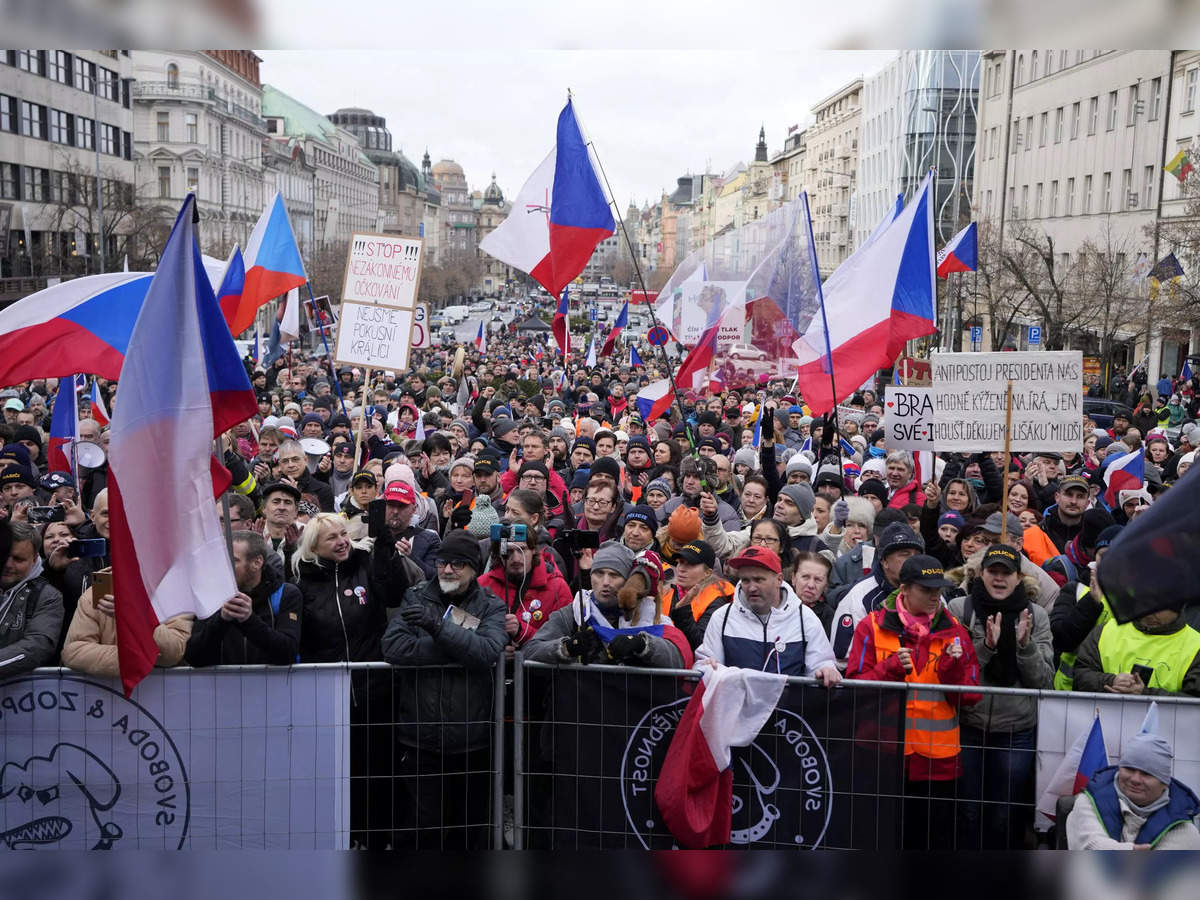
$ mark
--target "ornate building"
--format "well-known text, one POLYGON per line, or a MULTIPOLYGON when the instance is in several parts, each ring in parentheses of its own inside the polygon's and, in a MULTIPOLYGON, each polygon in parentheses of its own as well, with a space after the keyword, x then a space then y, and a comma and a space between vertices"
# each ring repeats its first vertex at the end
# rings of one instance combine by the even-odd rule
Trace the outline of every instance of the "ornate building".
MULTIPOLYGON (((493 173, 491 182, 482 194, 477 210, 478 218, 477 240, 481 241, 497 227, 507 216, 511 210, 511 203, 506 201, 493 173)), ((482 270, 480 278, 480 288, 484 294, 495 295, 503 289, 513 275, 511 267, 488 254, 480 251, 482 270)))
POLYGON ((471 198, 467 180, 461 166, 452 160, 443 159, 430 167, 430 176, 440 195, 442 211, 442 247, 446 260, 460 253, 474 257, 477 252, 478 215, 471 198))

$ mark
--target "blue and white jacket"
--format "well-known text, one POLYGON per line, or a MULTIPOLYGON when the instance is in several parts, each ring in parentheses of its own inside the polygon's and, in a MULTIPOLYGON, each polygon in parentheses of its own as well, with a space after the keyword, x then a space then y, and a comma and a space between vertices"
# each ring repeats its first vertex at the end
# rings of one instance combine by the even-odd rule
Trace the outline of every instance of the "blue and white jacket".
POLYGON ((739 584, 732 602, 714 613, 709 620, 702 643, 696 650, 696 665, 698 669, 709 658, 725 665, 788 675, 813 677, 819 669, 836 665, 833 652, 818 616, 803 604, 790 586, 785 583, 781 587, 782 598, 779 605, 771 609, 764 621, 745 605, 743 586, 739 584))

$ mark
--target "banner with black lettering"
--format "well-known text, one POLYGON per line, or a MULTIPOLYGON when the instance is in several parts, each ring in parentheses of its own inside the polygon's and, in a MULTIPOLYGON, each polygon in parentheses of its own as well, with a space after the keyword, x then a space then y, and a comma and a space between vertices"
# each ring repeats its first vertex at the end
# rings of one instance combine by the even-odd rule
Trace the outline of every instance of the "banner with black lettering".
MULTIPOLYGON (((526 846, 534 848, 672 848, 675 844, 654 802, 654 787, 669 744, 697 681, 643 670, 602 667, 566 668, 526 667, 525 802, 526 846)), ((904 755, 904 692, 879 688, 828 691, 818 686, 790 684, 776 708, 752 746, 733 750, 732 847, 889 849, 898 846, 904 755)))
POLYGON ((343 669, 298 667, 260 670, 156 670, 139 684, 132 699, 124 699, 118 683, 65 671, 45 670, 0 683, 0 844, 10 849, 338 849, 347 846, 349 830, 349 672, 343 669))

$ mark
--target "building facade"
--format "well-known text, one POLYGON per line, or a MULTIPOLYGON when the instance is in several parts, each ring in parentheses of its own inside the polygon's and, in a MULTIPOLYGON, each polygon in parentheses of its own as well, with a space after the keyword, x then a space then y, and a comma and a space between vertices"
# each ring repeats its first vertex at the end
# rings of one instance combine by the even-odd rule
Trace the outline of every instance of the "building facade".
POLYGON ((852 199, 856 191, 862 110, 863 79, 858 77, 812 107, 814 119, 806 134, 806 182, 809 190, 813 232, 822 278, 833 271, 854 249, 852 199))
POLYGON ((282 198, 305 265, 312 261, 315 248, 315 195, 316 167, 309 158, 302 141, 284 136, 270 136, 263 143, 264 197, 269 201, 278 192, 282 198))
POLYGON ((259 72, 260 58, 249 50, 196 51, 136 51, 131 51, 135 81, 133 88, 136 173, 139 204, 160 208, 163 217, 173 217, 188 193, 195 194, 200 217, 198 236, 202 249, 213 256, 226 257, 235 242, 244 246, 265 205, 263 143, 268 133, 262 114, 262 88, 259 72))
POLYGON ((134 207, 135 164, 131 86, 133 67, 127 51, 70 51, 52 50, 0 50, 0 279, 28 279, 28 283, 0 289, 0 303, 45 286, 45 277, 65 277, 114 269, 133 226, 129 213, 134 207), (105 254, 96 253, 100 231, 104 234, 105 254), (106 208, 102 226, 97 205, 98 198, 106 208), (97 199, 97 175, 104 188, 97 199))
MULTIPOLYGON (((503 222, 511 210, 512 205, 505 198, 496 180, 496 176, 493 172, 490 184, 480 195, 476 206, 478 227, 476 240, 481 241, 503 222)), ((480 281, 478 286, 483 295, 494 296, 500 294, 513 276, 512 267, 483 251, 478 251, 481 263, 480 281)))
POLYGON ((478 216, 470 195, 470 191, 464 171, 460 165, 452 160, 443 159, 430 167, 432 180, 440 195, 442 212, 442 247, 445 259, 450 259, 457 255, 476 257, 478 240, 477 234, 478 216))

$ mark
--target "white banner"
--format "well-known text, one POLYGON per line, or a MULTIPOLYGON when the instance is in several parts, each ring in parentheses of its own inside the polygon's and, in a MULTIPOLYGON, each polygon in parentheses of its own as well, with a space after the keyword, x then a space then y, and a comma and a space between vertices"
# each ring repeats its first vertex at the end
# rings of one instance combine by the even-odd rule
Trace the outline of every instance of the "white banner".
POLYGON ((342 301, 359 301, 409 309, 415 307, 421 272, 423 240, 417 238, 405 238, 394 235, 355 233, 351 237, 342 297, 342 301))
POLYGON ((907 387, 887 385, 885 389, 885 408, 884 421, 886 436, 886 446, 888 450, 899 449, 914 451, 934 451, 933 428, 933 389, 925 387, 907 387))
POLYGON ((393 308, 389 306, 343 301, 335 340, 334 359, 337 364, 403 372, 408 366, 409 351, 414 335, 414 310, 393 308))
POLYGON ((48 670, 0 683, 0 841, 10 849, 345 849, 349 833, 349 671, 338 667, 298 667, 255 670, 154 670, 126 700, 117 682, 48 670))
POLYGON ((1013 382, 1011 451, 1016 452, 1049 451, 1060 452, 1079 451, 1082 446, 1082 351, 1039 351, 984 353, 932 353, 933 438, 939 452, 975 452, 1005 450, 1007 381, 1013 382))
MULTIPOLYGON (((1039 699, 1037 738, 1037 783, 1035 796, 1040 799, 1056 769, 1078 737, 1090 730, 1094 718, 1099 714, 1109 765, 1117 765, 1124 741, 1140 730, 1152 698, 1133 699, 1106 699, 1093 694, 1074 694, 1070 692, 1045 692, 1039 699)), ((1159 702, 1157 706, 1159 719, 1158 733, 1170 742, 1174 751, 1174 777, 1195 790, 1200 783, 1200 706, 1194 702, 1159 702)), ((1048 829, 1051 821, 1039 810, 1035 825, 1039 831, 1048 829)))

